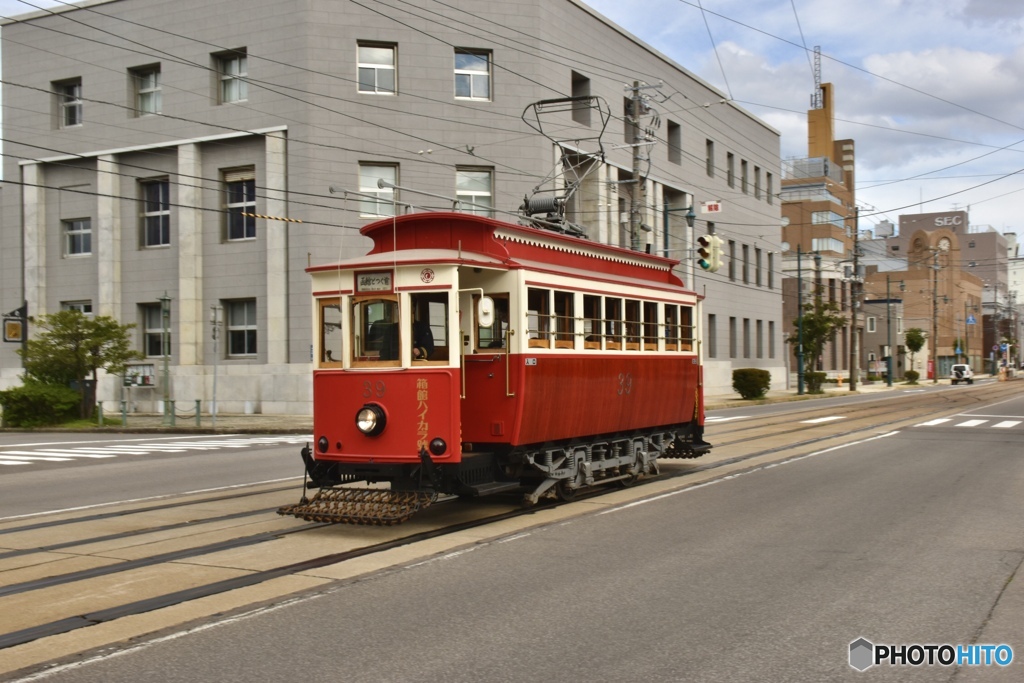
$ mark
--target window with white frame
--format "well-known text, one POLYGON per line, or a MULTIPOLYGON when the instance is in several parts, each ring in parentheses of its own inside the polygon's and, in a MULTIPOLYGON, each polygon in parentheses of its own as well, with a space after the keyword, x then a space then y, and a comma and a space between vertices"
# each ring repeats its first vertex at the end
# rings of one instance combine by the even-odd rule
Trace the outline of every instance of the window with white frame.
POLYGON ((166 320, 166 347, 165 344, 165 324, 162 306, 159 302, 155 304, 140 304, 140 313, 142 321, 142 331, 143 353, 148 357, 161 357, 170 355, 171 343, 170 320, 166 320))
POLYGON ((247 57, 244 48, 216 56, 217 70, 219 77, 219 102, 224 103, 240 102, 247 100, 247 57))
POLYGON ((54 83, 52 88, 57 100, 59 115, 59 128, 65 128, 81 125, 83 121, 82 116, 83 105, 82 100, 82 83, 80 77, 60 82, 54 83))
POLYGON ((474 214, 486 216, 493 216, 493 173, 490 169, 468 168, 456 168, 456 198, 465 204, 460 208, 474 214))
POLYGON ((63 230, 65 238, 65 256, 74 256, 87 255, 91 254, 91 219, 82 219, 66 220, 62 221, 63 230))
POLYGON ((160 71, 160 65, 135 68, 130 71, 135 95, 135 110, 137 116, 156 114, 162 112, 162 101, 160 71))
POLYGON ((491 59, 489 51, 464 50, 456 48, 455 53, 454 71, 455 81, 455 98, 487 101, 491 99, 491 59))
POLYGON ((876 333, 876 317, 870 316, 866 319, 867 327, 867 333, 876 333))
POLYGON ((395 94, 397 81, 396 70, 396 46, 384 44, 358 44, 358 91, 362 93, 389 94, 395 94))
POLYGON ((254 169, 249 168, 223 172, 227 226, 226 236, 228 240, 237 240, 254 239, 256 235, 256 217, 255 177, 254 169))
POLYGON ((393 185, 397 184, 397 175, 398 169, 397 165, 363 163, 359 164, 359 192, 370 197, 363 197, 360 202, 360 215, 364 217, 384 217, 393 216, 395 212, 393 203, 396 198, 395 191, 392 187, 381 187, 378 182, 382 180, 393 185))
POLYGON ((254 356, 257 352, 256 299, 241 300, 224 302, 227 316, 228 346, 228 356, 254 356))
POLYGON ((93 305, 91 300, 82 300, 80 301, 65 301, 61 302, 61 310, 77 310, 85 316, 93 316, 93 305))
POLYGON ((168 246, 170 242, 170 217, 169 180, 164 179, 152 181, 144 181, 140 183, 141 205, 141 219, 142 243, 144 247, 151 247, 168 246))

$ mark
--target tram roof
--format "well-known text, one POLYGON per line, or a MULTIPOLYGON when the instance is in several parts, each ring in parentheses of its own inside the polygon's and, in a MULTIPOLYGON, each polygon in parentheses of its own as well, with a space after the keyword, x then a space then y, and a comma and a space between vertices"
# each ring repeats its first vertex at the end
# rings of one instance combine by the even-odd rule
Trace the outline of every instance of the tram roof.
POLYGON ((503 268, 543 269, 548 268, 570 269, 582 274, 634 280, 639 284, 656 283, 677 287, 683 284, 672 271, 678 260, 599 243, 547 230, 510 223, 472 214, 451 212, 407 214, 374 222, 363 227, 360 232, 375 242, 368 255, 334 264, 309 267, 308 272, 399 262, 456 262, 503 268))

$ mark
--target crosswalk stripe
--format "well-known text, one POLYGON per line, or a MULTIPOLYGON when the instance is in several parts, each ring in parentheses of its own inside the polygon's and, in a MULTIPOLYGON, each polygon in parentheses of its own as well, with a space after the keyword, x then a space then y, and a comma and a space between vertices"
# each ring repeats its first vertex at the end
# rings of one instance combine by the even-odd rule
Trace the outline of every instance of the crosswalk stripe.
POLYGON ((69 461, 73 458, 47 455, 21 455, 26 452, 14 451, 12 452, 5 452, 1 457, 9 460, 18 461, 55 461, 69 461), (16 453, 19 455, 14 455, 11 453, 16 453))
POLYGON ((825 417, 807 420, 801 421, 801 423, 812 424, 822 423, 842 419, 844 419, 844 416, 829 416, 825 417))
POLYGON ((993 428, 1011 428, 1022 423, 1019 421, 1007 420, 1009 421, 1003 421, 996 424, 992 425, 993 428))
POLYGON ((950 421, 950 418, 939 418, 935 419, 915 425, 916 427, 931 426, 936 426, 950 421))
POLYGON ((961 427, 969 427, 978 426, 985 423, 989 420, 967 420, 967 421, 960 423, 954 426, 961 427))
POLYGON ((708 416, 705 418, 705 422, 723 422, 742 419, 746 419, 750 416, 731 416, 727 417, 721 416, 708 416))
MULTIPOLYGON (((35 462, 63 462, 77 459, 105 459, 125 455, 143 455, 224 449, 250 448, 255 446, 306 443, 312 439, 311 435, 295 435, 282 437, 267 436, 263 437, 207 439, 203 441, 162 441, 139 439, 107 445, 81 445, 65 448, 52 442, 44 444, 33 450, 4 450, 0 447, 0 465, 23 465, 35 462)), ((28 444, 17 444, 24 449, 28 444)), ((87 443, 80 441, 73 443, 82 444, 87 443)))

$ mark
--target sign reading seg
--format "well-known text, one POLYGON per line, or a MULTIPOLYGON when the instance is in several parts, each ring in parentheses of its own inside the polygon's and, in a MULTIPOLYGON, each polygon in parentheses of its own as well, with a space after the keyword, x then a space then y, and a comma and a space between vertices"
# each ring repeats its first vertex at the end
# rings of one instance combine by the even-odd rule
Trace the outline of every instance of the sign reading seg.
POLYGON ((387 271, 381 272, 365 272, 356 274, 356 292, 389 292, 393 290, 392 272, 387 271))

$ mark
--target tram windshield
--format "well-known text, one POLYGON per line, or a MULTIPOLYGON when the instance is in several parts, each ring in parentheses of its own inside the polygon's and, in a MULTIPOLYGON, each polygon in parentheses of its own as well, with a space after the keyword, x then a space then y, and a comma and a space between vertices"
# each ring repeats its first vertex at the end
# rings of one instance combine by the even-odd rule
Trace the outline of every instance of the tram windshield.
POLYGON ((390 299, 364 299, 353 302, 353 324, 355 331, 355 337, 353 347, 355 361, 397 361, 400 357, 400 338, 398 326, 399 315, 397 301, 390 299))

